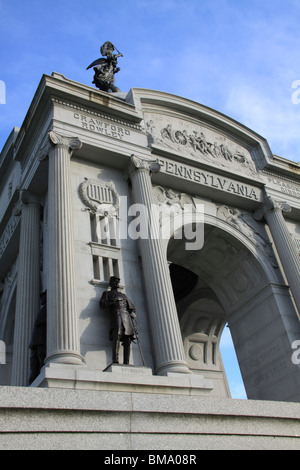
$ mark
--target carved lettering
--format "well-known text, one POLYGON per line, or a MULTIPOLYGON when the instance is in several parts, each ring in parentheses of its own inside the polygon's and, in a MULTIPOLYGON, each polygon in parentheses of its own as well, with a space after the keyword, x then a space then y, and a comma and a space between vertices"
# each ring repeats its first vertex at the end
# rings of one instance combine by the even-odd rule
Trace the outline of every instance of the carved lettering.
POLYGON ((286 363, 284 362, 283 362, 277 365, 277 366, 270 369, 266 372, 260 375, 254 379, 253 384, 256 387, 260 386, 260 385, 268 380, 272 379, 272 377, 277 376, 284 372, 288 367, 286 363))
POLYGON ((124 128, 104 121, 99 119, 90 117, 79 113, 73 113, 73 116, 76 121, 76 124, 87 130, 114 138, 119 140, 123 140, 124 136, 130 136, 131 134, 130 130, 124 128))
POLYGON ((157 160, 161 167, 161 171, 165 173, 174 175, 187 180, 191 181, 217 189, 235 194, 250 199, 258 201, 260 197, 259 189, 229 179, 220 177, 214 174, 198 170, 189 166, 173 162, 161 158, 157 160))
POLYGON ((290 183, 274 178, 269 177, 268 179, 269 183, 273 184, 279 187, 280 191, 286 194, 287 194, 300 198, 300 186, 290 183))

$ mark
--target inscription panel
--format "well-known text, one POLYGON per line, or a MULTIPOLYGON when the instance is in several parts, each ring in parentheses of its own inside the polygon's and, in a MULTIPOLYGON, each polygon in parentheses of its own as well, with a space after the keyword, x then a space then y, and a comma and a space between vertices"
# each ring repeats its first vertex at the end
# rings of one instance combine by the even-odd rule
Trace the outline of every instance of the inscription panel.
POLYGON ((161 157, 156 160, 161 166, 161 172, 167 174, 172 175, 203 186, 216 189, 225 192, 237 195, 244 198, 250 199, 254 201, 262 201, 262 193, 261 189, 251 185, 243 183, 237 180, 226 177, 181 163, 175 162, 161 157))
POLYGON ((109 122, 95 116, 90 116, 85 114, 74 112, 73 117, 75 121, 75 124, 79 126, 84 129, 89 130, 96 133, 105 135, 116 139, 121 140, 131 137, 131 131, 125 128, 120 125, 109 122))
POLYGON ((147 140, 145 134, 143 133, 140 125, 121 120, 116 117, 85 109, 67 102, 54 99, 55 106, 54 117, 59 122, 68 123, 83 130, 91 132, 100 136, 107 137, 114 140, 130 142, 145 145, 147 140))
POLYGON ((268 186, 281 192, 287 195, 296 197, 296 198, 300 199, 300 185, 291 181, 286 180, 284 179, 280 179, 272 176, 268 176, 267 178, 267 182, 268 186))

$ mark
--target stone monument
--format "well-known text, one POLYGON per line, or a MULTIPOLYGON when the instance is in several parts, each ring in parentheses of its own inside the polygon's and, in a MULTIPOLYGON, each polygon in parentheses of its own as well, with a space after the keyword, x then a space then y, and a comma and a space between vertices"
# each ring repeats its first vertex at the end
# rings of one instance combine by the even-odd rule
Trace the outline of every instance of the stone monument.
MULTIPOLYGON (((185 446, 209 443, 217 448, 221 434, 236 447, 246 442, 253 446, 262 441, 269 447, 296 444, 300 396, 300 362, 295 350, 300 339, 299 313, 300 309, 300 165, 273 154, 267 141, 252 130, 212 109, 179 96, 152 90, 133 88, 127 93, 118 93, 113 81, 120 53, 107 41, 101 48, 102 58, 94 62, 96 89, 69 79, 58 73, 43 76, 23 125, 13 130, 2 149, 0 161, 0 345, 5 345, 5 363, 0 363, 0 413, 10 413, 18 420, 24 411, 11 412, 21 406, 40 415, 35 436, 42 444, 44 430, 52 429, 51 442, 58 446, 87 441, 74 434, 73 412, 81 414, 81 433, 101 433, 101 446, 111 445, 108 435, 116 431, 126 449, 146 445, 150 431, 152 445, 185 446), (229 326, 249 402, 241 403, 231 399, 219 344, 225 324, 229 326), (40 291, 47 292, 46 358, 36 378, 27 386, 30 369, 30 343, 40 302, 40 291), (138 331, 143 358, 138 343, 130 342, 135 334, 129 321, 135 309, 138 313, 138 331), (117 361, 120 340, 125 347, 125 364, 111 364, 113 343, 113 360, 117 361), (99 308, 99 302, 120 316, 109 337, 110 314, 108 309, 99 308), (66 420, 56 425, 55 414, 63 405, 66 420), (238 416, 247 427, 232 429, 232 416, 238 416), (97 412, 102 419, 91 421, 85 413, 97 412), (66 440, 57 439, 56 427, 63 431, 66 440), (181 416, 192 418, 182 426, 181 416), (245 428, 250 430, 247 438, 243 435, 245 428)), ((19 423, 25 434, 35 432, 22 417, 19 423)), ((5 420, 12 424, 8 432, 15 432, 15 421, 5 420)), ((32 443, 32 438, 23 437, 22 442, 32 443)), ((0 441, 7 438, 2 428, 0 441)))

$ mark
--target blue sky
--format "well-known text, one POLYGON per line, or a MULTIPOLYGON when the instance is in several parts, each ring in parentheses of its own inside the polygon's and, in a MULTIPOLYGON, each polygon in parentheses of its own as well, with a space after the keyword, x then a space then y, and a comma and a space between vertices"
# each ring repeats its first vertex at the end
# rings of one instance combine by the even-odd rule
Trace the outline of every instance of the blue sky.
MULTIPOLYGON (((59 72, 71 79, 92 86, 93 70, 86 71, 87 65, 100 56, 99 47, 107 40, 111 40, 125 56, 118 61, 122 71, 116 76, 116 84, 124 92, 133 87, 157 89, 186 97, 211 107, 243 123, 268 139, 273 153, 297 162, 300 161, 300 105, 291 98, 298 90, 292 88, 293 83, 300 79, 300 33, 300 0, 113 0, 0 0, 0 80, 6 84, 6 104, 0 104, 0 149, 14 126, 20 127, 43 73, 59 72)), ((229 339, 224 337, 224 348, 229 351, 229 339)))
POLYGON ((69 78, 92 86, 92 70, 86 71, 86 66, 99 56, 99 46, 108 39, 125 55, 119 62, 122 71, 117 75, 117 84, 124 92, 133 87, 152 88, 180 95, 202 103, 220 111, 241 122, 267 138, 274 153, 298 162, 300 158, 300 104, 292 103, 292 94, 298 91, 292 88, 293 81, 300 80, 300 33, 300 0, 115 0, 111 2, 102 0, 0 0, 0 79, 6 83, 6 105, 0 104, 0 149, 13 126, 20 126, 43 73, 60 72, 69 78))

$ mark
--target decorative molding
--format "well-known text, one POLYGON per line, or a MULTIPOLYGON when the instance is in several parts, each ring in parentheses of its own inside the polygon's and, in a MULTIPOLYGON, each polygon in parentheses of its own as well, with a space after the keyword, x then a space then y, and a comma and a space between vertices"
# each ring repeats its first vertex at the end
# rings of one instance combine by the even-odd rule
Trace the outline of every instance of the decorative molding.
POLYGON ((263 225, 258 222, 254 217, 252 213, 240 210, 240 209, 224 205, 220 205, 217 211, 218 218, 225 220, 229 224, 237 229, 241 233, 247 237, 256 247, 262 251, 269 257, 273 267, 277 269, 278 268, 278 264, 271 245, 270 241, 263 225))
POLYGON ((85 178, 84 182, 81 183, 79 187, 79 193, 82 201, 92 213, 97 214, 101 216, 116 216, 118 212, 119 208, 119 196, 116 190, 114 183, 112 182, 107 183, 99 180, 85 178))
POLYGON ((118 124, 140 131, 142 130, 141 126, 137 124, 133 124, 113 117, 108 115, 99 113, 86 108, 81 107, 61 100, 56 99, 52 99, 52 102, 61 105, 71 108, 86 114, 98 117, 105 120, 114 122, 114 123, 118 124))
POLYGON ((187 194, 176 191, 170 188, 166 188, 161 186, 153 186, 153 196, 154 202, 160 206, 165 205, 172 207, 172 209, 180 210, 184 210, 185 206, 187 205, 191 206, 192 204, 194 207, 194 202, 191 196, 187 195, 187 194))

